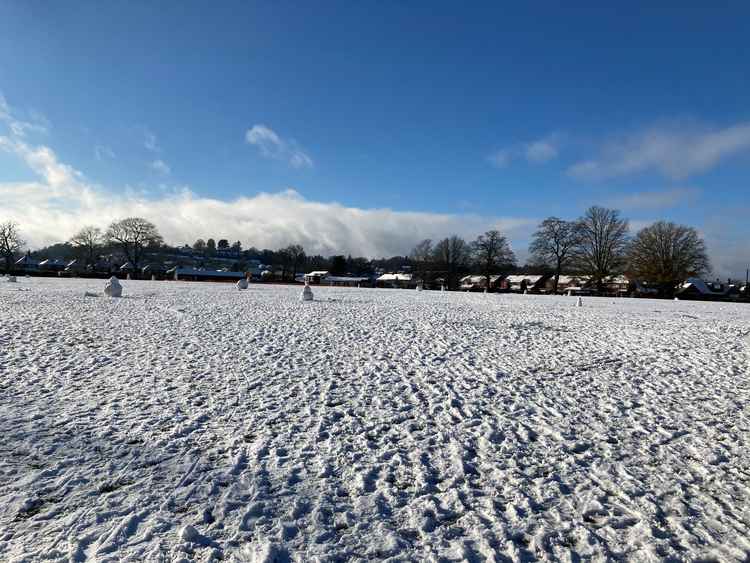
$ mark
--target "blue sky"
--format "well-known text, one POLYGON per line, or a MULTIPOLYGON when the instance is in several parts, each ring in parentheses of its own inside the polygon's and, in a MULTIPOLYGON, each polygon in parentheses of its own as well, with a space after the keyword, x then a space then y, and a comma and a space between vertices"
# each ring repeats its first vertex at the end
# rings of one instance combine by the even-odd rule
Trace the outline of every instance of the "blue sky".
POLYGON ((386 2, 148 3, 11 1, 0 4, 0 184, 9 217, 18 221, 32 245, 68 236, 80 222, 105 224, 117 214, 141 213, 154 219, 171 242, 191 242, 199 237, 225 236, 262 247, 300 241, 313 251, 339 250, 376 255, 407 251, 422 235, 436 237, 456 232, 471 238, 489 225, 504 228, 521 255, 536 222, 551 214, 573 218, 594 203, 619 207, 636 228, 661 217, 700 227, 710 245, 717 276, 742 273, 750 260, 747 193, 750 168, 750 6, 746 3, 530 3, 386 2))

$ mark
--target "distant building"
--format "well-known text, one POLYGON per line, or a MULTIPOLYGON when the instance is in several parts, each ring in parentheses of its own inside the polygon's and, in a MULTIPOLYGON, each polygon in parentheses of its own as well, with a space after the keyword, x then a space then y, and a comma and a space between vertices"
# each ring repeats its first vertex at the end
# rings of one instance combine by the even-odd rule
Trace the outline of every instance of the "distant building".
POLYGON ((182 267, 176 267, 165 272, 169 277, 183 281, 236 281, 245 277, 247 275, 243 272, 237 272, 221 270, 210 270, 182 267))
MULTIPOLYGON (((558 280, 557 291, 558 294, 567 294, 569 289, 575 290, 582 289, 586 286, 588 279, 587 277, 578 276, 560 275, 558 280)), ((554 274, 544 283, 546 293, 552 293, 554 289, 554 274)))
MULTIPOLYGON (((483 275, 469 275, 460 279, 460 289, 463 291, 484 291, 487 284, 487 277, 483 275)), ((497 290, 501 289, 502 283, 504 276, 502 275, 491 275, 490 280, 489 291, 497 290)))
POLYGON ((691 277, 686 280, 678 289, 675 295, 681 299, 712 300, 725 300, 728 296, 728 292, 722 283, 714 283, 708 282, 696 277, 691 277))
POLYGON ((387 273, 380 276, 376 280, 376 287, 401 288, 414 288, 418 284, 413 279, 412 274, 408 273, 387 273))
POLYGON ((604 289, 607 295, 621 297, 627 296, 630 294, 632 287, 631 281, 624 275, 617 275, 613 276, 610 276, 604 279, 603 282, 604 289))
POLYGON ((514 275, 509 275, 502 281, 502 288, 509 291, 522 293, 526 291, 534 293, 540 293, 545 291, 545 285, 550 278, 550 274, 540 275, 516 274, 514 275))
POLYGON ((167 269, 164 265, 157 263, 149 263, 140 270, 144 278, 148 279, 154 276, 158 278, 163 278, 166 274, 167 269))
POLYGON ((33 258, 28 254, 27 254, 15 262, 15 268, 20 270, 27 271, 37 271, 39 268, 39 261, 33 258))
POLYGON ((64 270, 71 273, 80 273, 86 271, 86 266, 84 262, 77 259, 75 259, 67 263, 64 270))
POLYGON ((366 277, 350 276, 336 276, 332 275, 327 271, 314 271, 296 278, 311 284, 322 285, 355 287, 361 285, 366 285, 370 284, 370 278, 366 277))
POLYGON ((66 262, 60 259, 56 259, 46 259, 38 263, 38 268, 40 271, 53 272, 59 272, 64 270, 66 266, 66 262))
POLYGON ((328 277, 329 273, 328 271, 314 271, 303 275, 305 276, 303 280, 311 284, 321 284, 322 280, 328 277))

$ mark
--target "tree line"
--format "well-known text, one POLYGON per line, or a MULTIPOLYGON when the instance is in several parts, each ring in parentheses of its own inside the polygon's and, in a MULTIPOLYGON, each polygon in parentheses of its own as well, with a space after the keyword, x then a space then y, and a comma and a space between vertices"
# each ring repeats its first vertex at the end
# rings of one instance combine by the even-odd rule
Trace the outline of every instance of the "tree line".
MULTIPOLYGON (((529 247, 530 264, 525 267, 553 273, 555 292, 561 275, 571 274, 587 276, 600 289, 608 277, 619 274, 656 284, 663 293, 670 293, 678 283, 691 276, 701 276, 711 271, 704 241, 695 228, 666 221, 658 221, 640 230, 631 237, 628 221, 616 210, 592 205, 579 219, 568 220, 552 217, 544 219, 533 234, 529 247)), ((198 239, 191 247, 192 252, 209 260, 220 255, 234 257, 239 265, 251 258, 280 269, 282 279, 288 279, 303 269, 326 270, 335 275, 367 275, 379 269, 390 271, 409 269, 418 280, 429 281, 439 276, 449 288, 456 288, 461 277, 469 273, 483 275, 488 288, 492 275, 508 273, 519 267, 507 236, 493 228, 469 242, 455 234, 437 241, 426 239, 418 243, 408 256, 376 259, 338 255, 326 257, 319 255, 308 256, 301 244, 293 244, 277 250, 250 248, 243 250, 240 241, 231 243, 226 239, 198 239)), ((142 266, 145 254, 162 253, 168 248, 154 223, 142 218, 131 217, 112 222, 106 230, 93 226, 84 227, 62 246, 69 248, 88 264, 93 264, 105 249, 117 249, 136 269, 142 266)), ((7 272, 11 270, 14 258, 25 245, 15 222, 0 223, 0 256, 4 259, 7 272)))
MULTIPOLYGON (((592 205, 580 218, 570 221, 554 217, 544 219, 533 234, 528 248, 532 267, 545 269, 553 275, 553 292, 557 291, 560 276, 565 274, 585 276, 601 291, 608 277, 621 274, 653 284, 663 294, 671 294, 679 283, 692 276, 703 276, 711 271, 705 243, 695 228, 666 221, 658 221, 640 230, 631 238, 628 220, 617 210, 592 205)), ((458 276, 469 272, 478 273, 485 277, 485 287, 490 287, 490 276, 510 272, 516 268, 515 256, 506 237, 497 230, 489 230, 470 243, 455 235, 444 239, 435 244, 428 239, 417 244, 411 252, 419 279, 427 280, 437 272, 446 276, 449 286, 456 287, 458 276)))

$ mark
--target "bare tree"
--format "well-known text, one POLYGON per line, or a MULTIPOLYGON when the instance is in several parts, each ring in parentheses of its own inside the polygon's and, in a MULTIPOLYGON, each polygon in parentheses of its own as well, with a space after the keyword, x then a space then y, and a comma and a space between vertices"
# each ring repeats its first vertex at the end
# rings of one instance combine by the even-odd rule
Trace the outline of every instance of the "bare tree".
POLYGON ((433 261, 433 247, 431 239, 425 239, 416 245, 412 250, 409 256, 410 260, 414 263, 416 278, 424 283, 431 269, 433 261))
POLYGON ((456 235, 440 240, 436 245, 433 252, 435 261, 446 273, 448 288, 455 288, 458 284, 458 274, 467 264, 471 254, 469 245, 461 238, 456 235))
POLYGON ((105 234, 105 240, 112 244, 119 246, 127 259, 137 271, 142 257, 144 247, 158 245, 163 243, 163 239, 159 233, 155 225, 145 219, 137 217, 132 217, 111 223, 105 234))
POLYGON ((11 271, 14 257, 26 243, 20 238, 20 234, 16 223, 9 221, 0 224, 0 256, 4 258, 7 274, 11 271))
POLYGON ((628 255, 628 270, 635 276, 645 281, 659 283, 662 293, 671 295, 677 285, 688 277, 701 275, 710 272, 710 265, 704 241, 694 228, 665 221, 659 221, 640 230, 636 235, 630 245, 628 255))
POLYGON ((591 206, 577 222, 575 227, 577 240, 575 254, 578 267, 591 276, 598 289, 602 289, 604 279, 617 271, 624 265, 628 239, 628 221, 621 218, 618 210, 609 209, 596 206, 591 206))
POLYGON ((488 291, 490 287, 491 276, 496 273, 500 268, 512 266, 515 262, 515 256, 506 237, 497 230, 492 229, 478 236, 472 245, 474 256, 482 271, 482 273, 485 277, 485 287, 488 291))
POLYGON ((292 279, 294 281, 299 266, 304 263, 306 257, 304 249, 301 245, 297 244, 295 245, 291 245, 287 247, 282 251, 288 263, 291 267, 292 279))
POLYGON ((93 226, 85 226, 70 239, 70 244, 79 249, 83 252, 86 259, 86 264, 90 265, 94 263, 97 255, 97 251, 102 247, 103 237, 101 229, 93 226))
POLYGON ((531 256, 538 262, 554 268, 554 278, 553 293, 557 292, 560 275, 572 261, 578 242, 578 235, 575 223, 555 217, 549 217, 542 222, 533 236, 529 249, 531 256))

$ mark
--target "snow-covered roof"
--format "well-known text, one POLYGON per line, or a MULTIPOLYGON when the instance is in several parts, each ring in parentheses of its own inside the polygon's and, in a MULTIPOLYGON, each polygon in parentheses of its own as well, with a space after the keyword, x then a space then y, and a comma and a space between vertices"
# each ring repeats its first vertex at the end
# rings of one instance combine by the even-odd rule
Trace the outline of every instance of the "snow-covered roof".
POLYGON ((27 255, 26 255, 21 258, 14 263, 17 265, 39 266, 39 261, 32 258, 27 255))
POLYGON ((305 274, 305 276, 316 277, 323 277, 328 275, 328 271, 314 271, 307 274, 305 274))
POLYGON ((40 262, 39 261, 39 266, 53 267, 56 266, 65 266, 66 264, 63 260, 59 259, 53 259, 46 259, 40 262))
POLYGON ((348 282, 358 282, 367 281, 370 279, 366 277, 342 276, 327 276, 325 279, 326 282, 335 282, 339 283, 348 282))
POLYGON ((712 290, 706 283, 705 281, 699 278, 695 277, 690 277, 681 285, 681 289, 684 290, 688 289, 691 287, 695 288, 699 293, 704 294, 714 294, 721 293, 712 290))
POLYGON ((163 265, 159 264, 151 263, 152 264, 148 264, 141 269, 145 272, 150 271, 162 271, 165 269, 163 265))
POLYGON ((128 269, 132 270, 133 268, 133 267, 132 263, 128 261, 119 268, 121 270, 128 270, 128 269))
MULTIPOLYGON (((483 275, 470 275, 464 277, 460 280, 462 285, 477 284, 484 283, 487 277, 483 275)), ((501 275, 490 275, 490 284, 495 283, 504 276, 501 275)))
POLYGON ((526 280, 527 283, 534 284, 540 280, 544 276, 538 275, 510 275, 506 278, 509 283, 513 284, 515 283, 519 284, 523 281, 526 280))
POLYGON ((183 275, 189 276, 202 277, 219 277, 232 278, 236 279, 245 277, 244 272, 236 272, 216 270, 205 270, 183 267, 179 267, 169 271, 172 274, 175 270, 179 277, 183 275))
POLYGON ((583 282, 587 281, 587 277, 564 275, 560 275, 558 280, 558 284, 568 284, 583 281, 583 282))
POLYGON ((412 274, 404 273, 387 273, 377 278, 377 281, 412 281, 412 274))

